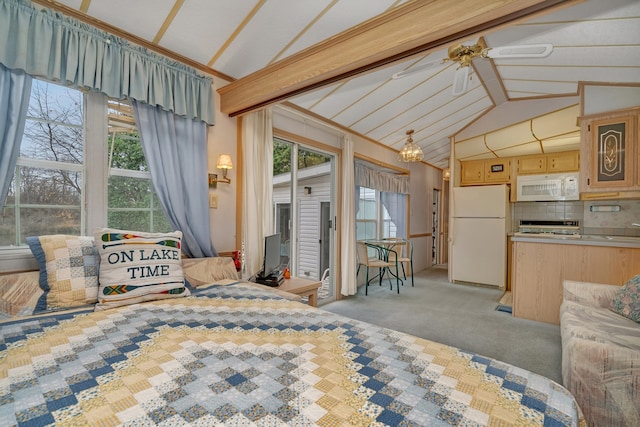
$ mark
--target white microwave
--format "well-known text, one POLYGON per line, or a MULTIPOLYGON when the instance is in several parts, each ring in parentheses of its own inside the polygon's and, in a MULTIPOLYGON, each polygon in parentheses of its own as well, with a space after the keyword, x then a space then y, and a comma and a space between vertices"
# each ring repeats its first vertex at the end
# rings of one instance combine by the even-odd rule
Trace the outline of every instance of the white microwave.
POLYGON ((516 184, 517 186, 517 201, 556 201, 579 200, 579 176, 578 172, 572 172, 568 173, 560 173, 533 175, 525 175, 517 176, 516 184))

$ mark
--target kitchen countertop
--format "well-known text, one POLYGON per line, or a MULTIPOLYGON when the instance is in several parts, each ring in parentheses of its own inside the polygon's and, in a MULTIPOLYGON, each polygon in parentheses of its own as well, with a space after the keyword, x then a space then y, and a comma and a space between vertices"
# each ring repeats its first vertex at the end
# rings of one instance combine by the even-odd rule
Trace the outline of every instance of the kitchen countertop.
POLYGON ((617 247, 640 248, 640 237, 624 236, 585 235, 579 238, 575 238, 558 236, 523 236, 510 234, 509 236, 512 242, 524 242, 539 243, 558 244, 579 245, 598 246, 617 247))

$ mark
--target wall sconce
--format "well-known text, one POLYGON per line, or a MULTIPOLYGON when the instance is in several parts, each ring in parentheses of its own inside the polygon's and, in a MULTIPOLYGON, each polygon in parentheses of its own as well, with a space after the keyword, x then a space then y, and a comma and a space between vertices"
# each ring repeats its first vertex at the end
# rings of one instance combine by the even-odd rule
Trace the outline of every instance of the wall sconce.
POLYGON ((312 190, 312 187, 305 186, 304 189, 304 194, 306 195, 310 195, 312 190))
POLYGON ((448 181, 450 178, 451 173, 450 168, 446 167, 448 168, 444 168, 442 172, 444 181, 448 181))
POLYGON ((217 189, 217 184, 218 182, 230 184, 231 180, 227 176, 228 170, 234 168, 230 156, 226 154, 223 154, 218 157, 217 164, 217 168, 222 170, 223 177, 219 179, 218 178, 217 174, 209 174, 209 186, 217 189))

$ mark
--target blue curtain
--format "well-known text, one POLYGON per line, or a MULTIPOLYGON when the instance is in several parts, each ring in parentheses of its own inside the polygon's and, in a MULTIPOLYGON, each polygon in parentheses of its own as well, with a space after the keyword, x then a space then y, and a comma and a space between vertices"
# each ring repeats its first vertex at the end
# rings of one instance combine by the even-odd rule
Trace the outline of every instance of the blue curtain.
POLYGON ((211 240, 208 199, 207 136, 207 126, 204 122, 185 118, 141 102, 133 101, 134 111, 146 160, 149 166, 153 184, 164 211, 173 227, 183 232, 183 251, 191 258, 218 256, 211 240))
POLYGON ((214 125, 214 97, 211 78, 198 75, 196 70, 74 19, 45 8, 36 9, 29 0, 0 0, 0 63, 11 69, 20 69, 35 77, 42 77, 78 88, 98 91, 116 99, 133 99, 171 111, 181 116, 198 119, 214 125))
POLYGON ((0 64, 0 207, 4 205, 8 192, 9 186, 15 171, 16 162, 20 151, 20 147, 29 103, 32 79, 29 75, 21 71, 9 69, 0 64))

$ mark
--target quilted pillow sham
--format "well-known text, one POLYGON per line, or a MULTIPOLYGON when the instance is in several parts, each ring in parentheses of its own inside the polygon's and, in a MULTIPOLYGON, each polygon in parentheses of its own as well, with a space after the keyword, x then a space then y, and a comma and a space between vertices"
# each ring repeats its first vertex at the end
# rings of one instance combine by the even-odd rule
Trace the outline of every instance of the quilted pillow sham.
POLYGON ((34 314, 35 308, 43 292, 39 285, 39 277, 40 273, 37 271, 31 271, 27 272, 0 275, 0 319, 10 318, 18 316, 26 316, 34 314))
POLYGON ((108 228, 103 228, 95 231, 94 235, 100 258, 98 302, 95 307, 95 311, 141 302, 162 299, 182 297, 189 295, 189 291, 185 286, 184 275, 181 263, 181 244, 182 232, 178 231, 167 233, 153 233, 121 230, 108 228))
POLYGON ((40 267, 39 285, 44 292, 36 305, 34 313, 59 310, 97 303, 99 258, 92 236, 56 235, 30 236, 25 239, 40 267))
POLYGON ((610 308, 613 311, 636 322, 640 322, 640 275, 636 275, 620 288, 612 300, 610 308))

